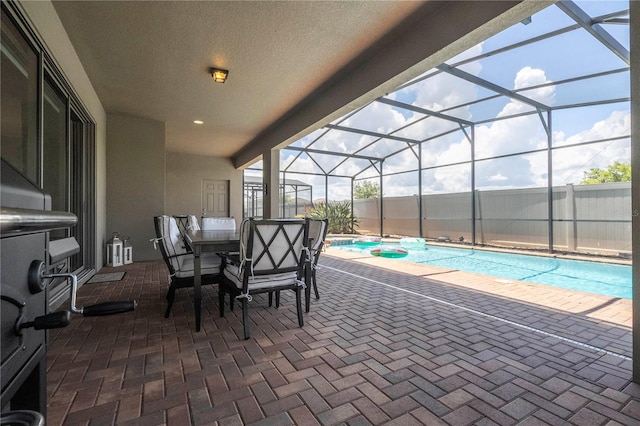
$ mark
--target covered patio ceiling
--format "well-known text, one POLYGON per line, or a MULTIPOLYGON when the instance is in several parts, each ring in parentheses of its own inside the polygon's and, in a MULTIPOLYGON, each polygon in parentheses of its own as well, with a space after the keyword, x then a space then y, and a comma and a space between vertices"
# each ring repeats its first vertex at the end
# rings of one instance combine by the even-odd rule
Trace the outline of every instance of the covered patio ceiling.
POLYGON ((361 106, 489 36, 530 15, 550 3, 529 1, 491 2, 388 1, 374 2, 166 2, 54 1, 54 6, 107 113, 134 115, 165 122, 167 151, 213 156, 232 157, 235 165, 240 168, 257 160, 266 150, 287 144, 349 111, 361 106), (210 74, 210 67, 229 69, 229 79, 223 84, 214 84, 210 74), (194 120, 204 121, 200 126, 194 120))

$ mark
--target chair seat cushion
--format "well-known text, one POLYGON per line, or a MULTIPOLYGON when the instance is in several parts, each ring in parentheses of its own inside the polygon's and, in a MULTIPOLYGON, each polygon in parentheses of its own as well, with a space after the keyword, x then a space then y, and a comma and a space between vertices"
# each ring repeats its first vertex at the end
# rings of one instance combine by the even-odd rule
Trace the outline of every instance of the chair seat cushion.
MULTIPOLYGON (((288 272, 286 273, 277 274, 266 276, 249 276, 248 284, 249 292, 284 286, 295 286, 297 276, 296 272, 288 272)), ((226 278, 235 284, 238 289, 243 289, 243 280, 242 273, 237 265, 227 264, 224 269, 223 274, 226 278)), ((250 274, 250 270, 245 272, 250 274)))
MULTIPOLYGON (((220 257, 212 253, 201 256, 201 275, 206 275, 219 274, 222 261, 220 257)), ((180 268, 176 272, 176 277, 180 278, 193 277, 194 273, 194 255, 187 255, 185 256, 181 256, 180 268)))

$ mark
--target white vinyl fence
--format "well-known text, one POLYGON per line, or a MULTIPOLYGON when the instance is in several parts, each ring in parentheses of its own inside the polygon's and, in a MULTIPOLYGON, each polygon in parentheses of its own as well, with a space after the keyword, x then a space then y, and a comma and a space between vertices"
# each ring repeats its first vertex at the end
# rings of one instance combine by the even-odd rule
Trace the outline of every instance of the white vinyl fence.
MULTIPOLYGON (((552 193, 552 237, 554 250, 585 253, 629 256, 632 250, 631 237, 631 183, 625 182, 593 185, 569 185, 562 187, 554 187, 552 193)), ((546 187, 508 190, 476 191, 475 209, 476 215, 476 243, 481 244, 529 248, 549 248, 549 195, 546 187)), ((472 242, 471 207, 471 193, 460 193, 423 195, 422 238, 433 239, 445 236, 454 241, 472 242)), ((420 236, 419 201, 417 196, 385 197, 383 203, 384 226, 383 235, 420 236)), ((360 220, 359 230, 366 230, 375 234, 380 234, 380 199, 354 199, 354 216, 360 220)))

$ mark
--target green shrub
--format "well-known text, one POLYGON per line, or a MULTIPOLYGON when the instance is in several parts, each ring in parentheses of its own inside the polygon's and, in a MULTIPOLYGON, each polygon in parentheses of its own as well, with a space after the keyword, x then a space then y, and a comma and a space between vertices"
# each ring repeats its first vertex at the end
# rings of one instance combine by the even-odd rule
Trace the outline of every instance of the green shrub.
POLYGON ((359 220, 352 215, 351 208, 351 203, 348 201, 342 201, 340 202, 332 202, 328 203, 320 202, 315 204, 315 206, 307 210, 307 216, 314 219, 328 219, 328 232, 333 234, 350 233, 355 233, 354 228, 359 224, 359 220))

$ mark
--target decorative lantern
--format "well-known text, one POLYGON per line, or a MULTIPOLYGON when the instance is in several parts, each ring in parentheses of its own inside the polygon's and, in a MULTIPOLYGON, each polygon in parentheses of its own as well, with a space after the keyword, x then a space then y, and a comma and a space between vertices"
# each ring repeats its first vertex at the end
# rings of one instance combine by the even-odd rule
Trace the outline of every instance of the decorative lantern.
POLYGON ((129 264, 133 263, 132 252, 132 247, 129 241, 129 237, 128 236, 124 236, 122 237, 123 243, 123 252, 124 264, 129 264))
POLYGON ((123 241, 119 238, 119 234, 116 232, 114 232, 111 239, 107 241, 107 265, 116 267, 124 265, 124 255, 123 257, 124 252, 123 247, 124 249, 123 241))

